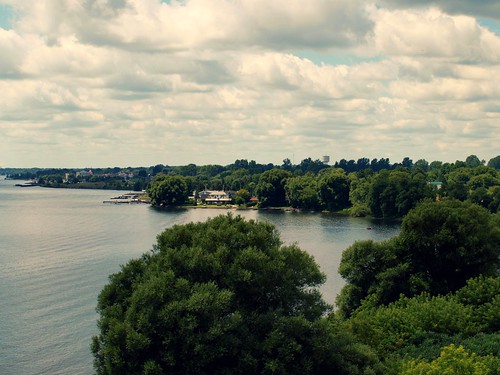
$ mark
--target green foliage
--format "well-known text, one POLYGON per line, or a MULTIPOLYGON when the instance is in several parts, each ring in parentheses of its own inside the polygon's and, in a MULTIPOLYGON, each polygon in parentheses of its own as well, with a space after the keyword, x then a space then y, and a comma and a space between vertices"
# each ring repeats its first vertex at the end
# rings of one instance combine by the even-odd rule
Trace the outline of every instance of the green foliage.
POLYGON ((443 296, 432 296, 426 293, 410 298, 404 297, 386 306, 378 306, 375 298, 368 297, 346 322, 349 330, 362 342, 371 346, 385 361, 386 368, 397 367, 402 359, 417 358, 429 361, 435 359, 439 354, 440 348, 451 344, 460 345, 482 356, 493 356, 498 358, 500 354, 500 334, 498 330, 498 298, 500 294, 500 277, 480 277, 469 280, 466 286, 454 293, 443 296))
POLYGON ((379 288, 379 283, 380 275, 388 269, 395 263, 395 251, 391 250, 396 246, 394 240, 378 243, 371 240, 356 242, 343 252, 341 262, 339 268, 339 273, 348 283, 342 290, 337 299, 337 303, 340 313, 346 316, 351 312, 361 305, 361 301, 371 293, 376 293, 379 288))
POLYGON ((321 201, 326 208, 331 211, 336 211, 341 210, 350 206, 349 197, 349 180, 345 173, 342 169, 337 169, 331 168, 322 171, 319 175, 318 186, 319 194, 321 201))
POLYGON ((361 304, 361 300, 369 296, 378 304, 385 304, 398 300, 400 293, 409 297, 425 292, 433 294, 445 294, 463 287, 468 279, 482 275, 496 275, 499 267, 500 244, 500 227, 496 222, 496 216, 492 216, 487 210, 471 203, 449 200, 440 202, 426 201, 421 203, 404 218, 400 234, 391 240, 379 243, 368 241, 357 242, 344 251, 338 271, 348 282, 337 299, 337 304, 341 313, 348 316, 361 304))
POLYGON ((465 350, 461 345, 457 347, 454 344, 444 347, 439 357, 433 361, 429 363, 419 360, 411 360, 404 364, 401 375, 452 375, 456 374, 473 375, 494 375, 499 373, 500 369, 500 359, 492 356, 482 357, 465 350))
POLYGON ((95 369, 98 374, 162 373, 185 374, 325 374, 330 373, 353 374, 376 368, 377 356, 365 346, 356 344, 352 336, 323 317, 330 309, 321 298, 318 287, 326 280, 312 257, 294 245, 283 246, 276 230, 271 224, 246 220, 228 215, 210 219, 204 223, 193 223, 175 226, 159 235, 153 251, 123 266, 120 272, 112 276, 100 294, 97 309, 100 314, 98 335, 93 338, 92 350, 95 357, 95 369))
POLYGON ((436 203, 429 201, 423 203, 405 217, 403 221, 400 237, 402 241, 402 249, 399 253, 402 258, 410 260, 412 265, 412 274, 422 274, 429 286, 429 291, 436 294, 454 291, 463 286, 469 278, 475 277, 481 274, 488 275, 495 275, 498 269, 500 252, 500 228, 494 225, 491 214, 486 210, 476 205, 466 202, 449 200, 436 203))
POLYGON ((250 201, 251 197, 251 196, 250 192, 246 189, 241 189, 237 191, 234 198, 235 203, 238 204, 242 205, 247 203, 250 201))
POLYGON ((12 179, 36 179, 41 186, 71 188, 122 189, 139 191, 147 187, 151 176, 177 174, 183 176, 188 186, 188 191, 209 189, 238 191, 244 189, 259 197, 261 207, 281 207, 289 204, 297 208, 337 211, 348 209, 351 216, 402 217, 423 198, 451 198, 478 204, 494 213, 500 210, 500 175, 497 157, 490 160, 487 165, 475 155, 470 155, 466 160, 453 163, 431 162, 421 159, 414 163, 406 156, 401 163, 391 164, 387 158, 377 159, 360 158, 356 161, 343 159, 335 163, 333 168, 317 160, 306 158, 298 165, 293 165, 289 159, 285 159, 280 167, 270 164, 258 164, 254 161, 238 160, 229 165, 203 165, 169 166, 160 164, 146 168, 142 167, 136 168, 95 168, 91 176, 76 176, 79 170, 65 169, 0 169, 12 179), (309 179, 290 181, 285 193, 286 181, 293 176, 309 176, 309 179), (441 181, 440 189, 433 188, 432 181, 441 181))
POLYGON ((159 207, 161 206, 178 205, 185 203, 188 196, 188 186, 187 179, 179 175, 171 175, 157 174, 146 190, 151 200, 152 205, 159 207))
POLYGON ((281 207, 286 205, 286 198, 285 187, 286 179, 292 176, 290 172, 282 170, 275 169, 264 172, 260 176, 259 181, 256 187, 256 194, 262 207, 281 207))
POLYGON ((479 158, 475 155, 470 155, 466 158, 465 163, 468 167, 473 168, 481 166, 483 164, 479 158))
POLYGON ((286 180, 285 187, 286 195, 291 206, 295 208, 314 209, 318 209, 320 205, 318 194, 318 189, 316 177, 308 174, 303 176, 291 177, 286 180))
POLYGON ((411 298, 403 297, 397 301, 386 306, 373 306, 368 302, 355 312, 350 322, 353 331, 363 341, 371 342, 378 351, 385 356, 392 352, 400 350, 411 345, 418 345, 423 340, 429 337, 442 335, 451 336, 459 333, 471 335, 477 333, 479 329, 478 325, 470 322, 473 312, 473 308, 462 304, 455 299, 438 296, 432 297, 426 294, 411 298))
POLYGON ((457 291, 456 298, 460 303, 474 307, 474 315, 471 320, 481 325, 481 332, 496 332, 500 331, 500 277, 486 277, 482 274, 480 277, 468 280, 466 286, 457 291))
POLYGON ((372 184, 373 175, 374 174, 362 177, 355 173, 351 173, 348 177, 350 182, 349 200, 352 205, 350 209, 350 215, 356 217, 360 217, 367 216, 371 214, 371 210, 369 206, 369 194, 372 184))
POLYGON ((372 182, 368 196, 368 202, 372 212, 375 217, 401 217, 405 215, 422 199, 432 197, 434 194, 426 179, 425 175, 419 172, 411 174, 408 169, 399 168, 393 171, 382 171, 376 175, 372 182))
POLYGON ((489 160, 487 166, 494 169, 499 170, 500 168, 500 155, 497 156, 489 160))
POLYGON ((354 310, 360 306, 363 299, 371 295, 378 304, 390 302, 399 298, 400 293, 408 288, 409 264, 399 261, 397 254, 400 240, 396 237, 388 241, 377 243, 371 240, 356 242, 343 252, 339 268, 339 273, 347 282, 336 299, 336 303, 339 308, 339 313, 347 318, 354 310))

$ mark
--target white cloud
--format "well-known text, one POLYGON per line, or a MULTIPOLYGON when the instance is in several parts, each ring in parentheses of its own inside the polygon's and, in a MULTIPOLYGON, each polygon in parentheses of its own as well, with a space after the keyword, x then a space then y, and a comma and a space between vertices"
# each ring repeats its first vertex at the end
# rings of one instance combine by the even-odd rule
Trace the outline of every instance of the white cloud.
POLYGON ((0 66, 0 132, 4 146, 0 151, 0 159, 10 165, 77 166, 228 163, 240 158, 279 163, 286 157, 305 158, 330 154, 333 158, 379 157, 453 160, 475 154, 486 159, 497 155, 500 91, 500 38, 479 25, 472 16, 450 15, 436 8, 400 9, 365 7, 363 1, 299 1, 221 0, 162 3, 158 0, 55 0, 34 2, 21 0, 9 3, 21 14, 11 30, 0 29, 0 66), (319 64, 294 54, 295 49, 341 53, 344 48, 352 55, 359 54, 360 61, 342 65, 319 64))
POLYGON ((392 56, 403 56, 415 58, 424 57, 445 58, 447 62, 490 63, 498 63, 500 56, 500 39, 489 31, 481 27, 474 18, 467 16, 450 16, 435 8, 420 10, 394 10, 380 9, 373 12, 373 17, 376 23, 374 30, 373 42, 380 53, 392 56))
POLYGON ((435 6, 440 8, 444 11, 451 14, 465 14, 473 16, 481 16, 500 20, 500 3, 496 0, 421 0, 417 1, 411 0, 381 0, 387 5, 392 5, 395 7, 420 7, 435 6))

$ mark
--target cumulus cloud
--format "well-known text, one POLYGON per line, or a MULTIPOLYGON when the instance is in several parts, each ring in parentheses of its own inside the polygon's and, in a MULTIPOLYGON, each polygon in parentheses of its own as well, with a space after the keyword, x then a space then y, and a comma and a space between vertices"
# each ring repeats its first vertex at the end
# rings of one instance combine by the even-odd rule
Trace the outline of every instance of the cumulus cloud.
POLYGON ((444 58, 447 62, 482 63, 498 63, 500 56, 500 42, 499 38, 486 29, 480 26, 474 18, 467 16, 451 16, 435 8, 420 10, 392 10, 380 9, 373 12, 376 23, 374 31, 374 42, 378 51, 391 56, 426 57, 444 58))
POLYGON ((333 160, 341 158, 378 157, 453 160, 475 154, 486 159, 497 154, 500 91, 500 38, 483 27, 470 15, 447 12, 438 7, 410 8, 379 7, 360 1, 328 1, 198 0, 165 3, 157 0, 0 0, 16 11, 10 30, 0 29, 0 88, 3 98, 0 102, 0 132, 3 142, 0 157, 7 165, 29 166, 40 163, 46 166, 188 164, 228 163, 241 158, 278 163, 294 154, 296 160, 330 154, 333 160), (348 64, 326 64, 307 57, 308 49, 322 54, 347 52, 359 58, 348 64))
POLYGON ((384 4, 396 7, 418 7, 435 6, 450 14, 464 14, 474 16, 478 16, 497 19, 500 20, 500 3, 496 0, 483 0, 479 1, 475 0, 422 0, 418 1, 406 0, 382 0, 384 4))
POLYGON ((273 2, 261 0, 214 0, 210 1, 198 0, 164 3, 157 0, 56 0, 35 2, 21 0, 14 5, 24 14, 16 26, 24 31, 44 34, 50 43, 56 43, 61 35, 74 35, 84 43, 150 51, 164 50, 175 51, 193 48, 238 49, 257 46, 282 50, 301 47, 326 48, 334 46, 349 46, 359 42, 371 28, 371 22, 365 13, 362 0, 336 1, 318 0, 306 2, 278 0, 273 2))

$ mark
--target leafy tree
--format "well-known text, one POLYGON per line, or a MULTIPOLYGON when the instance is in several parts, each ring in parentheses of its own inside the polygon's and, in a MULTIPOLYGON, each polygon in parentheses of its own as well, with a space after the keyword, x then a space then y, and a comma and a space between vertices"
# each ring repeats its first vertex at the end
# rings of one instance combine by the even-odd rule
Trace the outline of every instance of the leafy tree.
POLYGON ((357 170, 359 171, 370 168, 370 160, 367 158, 361 158, 357 160, 357 170))
POLYGON ((413 168, 413 162, 409 157, 405 157, 402 162, 401 164, 402 166, 410 169, 413 168))
POLYGON ((224 170, 224 167, 220 165, 205 165, 199 167, 198 172, 201 175, 203 175, 209 178, 213 177, 220 173, 224 170))
POLYGON ((182 176, 195 176, 197 173, 197 167, 196 165, 191 163, 185 166, 181 166, 175 167, 173 169, 173 173, 178 174, 182 176))
POLYGON ((499 170, 500 168, 500 155, 497 156, 489 160, 487 166, 494 169, 499 170))
POLYGON ((370 241, 357 242, 344 251, 338 271, 348 282, 337 299, 339 310, 344 316, 348 316, 361 304, 361 300, 369 297, 378 304, 386 304, 397 300, 401 294, 412 296, 425 292, 433 294, 444 294, 455 291, 465 285, 467 280, 478 275, 494 275, 498 272, 500 251, 500 227, 496 221, 498 219, 483 208, 468 202, 461 202, 454 200, 447 200, 439 202, 427 201, 420 204, 403 219, 401 233, 389 241, 378 243, 370 241))
POLYGON ((286 198, 285 187, 286 179, 292 176, 290 172, 273 168, 272 170, 266 171, 260 175, 259 181, 256 187, 256 193, 262 207, 269 207, 271 206, 278 207, 286 205, 286 198))
POLYGON ((234 198, 235 202, 236 203, 242 205, 240 204, 245 204, 249 202, 251 197, 251 195, 249 191, 245 189, 241 189, 237 191, 234 198))
POLYGON ((348 175, 349 181, 349 200, 352 206, 349 213, 353 216, 366 216, 372 213, 369 207, 369 193, 372 185, 373 171, 372 174, 364 175, 363 176, 359 173, 352 173, 348 175))
POLYGON ((473 175, 473 171, 469 168, 462 167, 453 170, 447 174, 446 178, 447 182, 444 186, 444 191, 448 197, 459 200, 463 201, 467 199, 468 191, 468 185, 469 181, 473 175))
POLYGON ((443 349, 439 357, 430 363, 419 360, 413 360, 406 363, 401 373, 403 375, 431 375, 454 374, 487 375, 496 375, 500 370, 500 359, 496 357, 490 356, 482 357, 465 350, 461 345, 457 347, 452 344, 443 349))
POLYGON ((387 279, 389 274, 393 282, 397 281, 393 271, 398 264, 396 252, 399 245, 396 238, 386 241, 377 243, 371 240, 357 241, 343 252, 338 272, 347 282, 336 299, 336 303, 339 308, 339 312, 342 316, 347 317, 361 305, 362 300, 371 294, 384 295, 390 293, 392 298, 397 299, 399 296, 399 290, 394 292, 394 286, 389 287, 386 280, 382 280, 382 278, 387 279))
POLYGON ((304 173, 310 172, 315 174, 319 172, 321 170, 329 167, 321 161, 319 159, 313 160, 309 157, 301 161, 300 165, 298 166, 300 170, 304 173))
POLYGON ((368 343, 385 361, 387 367, 399 367, 402 359, 417 358, 421 361, 431 361, 437 357, 442 347, 452 344, 461 345, 481 356, 493 355, 498 358, 500 354, 500 336, 498 332, 498 326, 500 306, 500 277, 480 277, 468 281, 467 285, 453 294, 432 297, 427 292, 411 298, 403 297, 386 306, 378 306, 373 298, 367 298, 346 323, 348 328, 361 342, 368 343))
POLYGON ((152 205, 158 207, 163 206, 183 204, 187 200, 188 194, 188 184, 186 178, 179 175, 170 175, 158 174, 151 182, 146 190, 151 200, 152 205))
POLYGON ((482 165, 482 163, 480 159, 475 155, 471 155, 467 157, 465 161, 466 165, 471 168, 475 168, 481 165, 482 165))
POLYGON ((100 314, 99 325, 100 333, 93 338, 92 350, 95 357, 95 368, 98 374, 267 374, 293 374, 362 373, 377 363, 376 357, 362 345, 356 346, 352 338, 322 317, 330 309, 322 300, 318 288, 325 280, 313 258, 295 245, 283 246, 275 228, 269 223, 250 221, 228 215, 210 219, 206 222, 174 226, 159 235, 153 251, 131 261, 112 277, 99 296, 97 309, 100 314))
POLYGON ((349 180, 343 169, 337 168, 331 168, 323 171, 319 174, 318 185, 319 195, 324 206, 326 206, 329 210, 334 211, 343 209, 349 207, 350 204, 349 199, 349 180))
POLYGON ((413 174, 407 169, 399 167, 398 169, 389 172, 385 170, 378 173, 373 179, 368 198, 369 206, 372 212, 375 217, 402 217, 421 200, 427 197, 431 197, 433 193, 426 181, 425 175, 419 172, 413 174))
POLYGON ((412 265, 412 273, 419 274, 429 283, 429 291, 436 294, 454 291, 463 286, 467 280, 480 274, 493 275, 498 271, 500 251, 500 228, 496 227, 488 211, 474 204, 450 200, 439 202, 426 201, 408 214, 403 221, 400 237, 402 241, 402 251, 399 252, 400 256, 411 261, 412 265))
POLYGON ((491 197, 491 201, 488 206, 488 208, 490 212, 495 213, 500 212, 500 186, 494 186, 496 187, 490 189, 491 197))
POLYGON ((420 159, 415 162, 413 167, 417 169, 421 169, 422 171, 427 172, 429 169, 429 162, 428 162, 424 159, 420 159))
POLYGON ((162 173, 165 167, 165 166, 161 164, 158 164, 153 167, 151 167, 151 172, 153 176, 158 175, 156 174, 162 173))
POLYGON ((303 176, 291 177, 286 180, 285 187, 285 191, 290 205, 295 208, 316 209, 320 206, 318 194, 318 190, 316 178, 312 175, 308 174, 303 176))
POLYGON ((292 163, 289 158, 285 158, 283 161, 281 168, 284 170, 291 171, 293 170, 293 166, 292 163))

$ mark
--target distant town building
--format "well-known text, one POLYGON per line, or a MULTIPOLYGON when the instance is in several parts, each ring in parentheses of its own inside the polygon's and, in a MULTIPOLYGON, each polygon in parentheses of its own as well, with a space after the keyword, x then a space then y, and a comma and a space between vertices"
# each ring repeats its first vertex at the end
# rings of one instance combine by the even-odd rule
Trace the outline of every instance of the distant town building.
POLYGON ((440 190, 443 184, 443 182, 439 181, 433 181, 428 183, 431 184, 429 185, 436 187, 436 189, 440 190))
POLYGON ((88 177, 93 175, 93 173, 91 169, 87 171, 85 170, 83 170, 76 172, 76 177, 88 177))
POLYGON ((199 193, 199 196, 200 200, 208 205, 219 204, 229 204, 232 202, 232 198, 224 191, 220 191, 204 190, 199 193))

